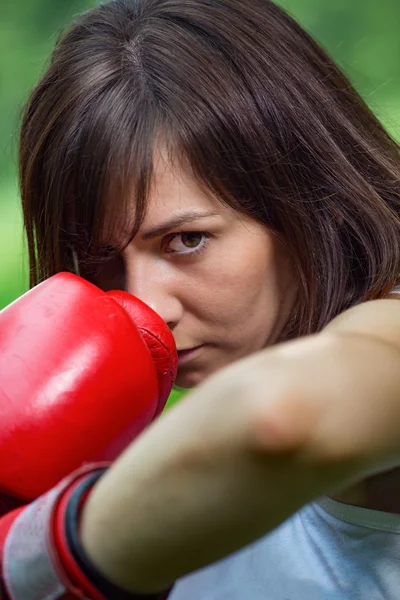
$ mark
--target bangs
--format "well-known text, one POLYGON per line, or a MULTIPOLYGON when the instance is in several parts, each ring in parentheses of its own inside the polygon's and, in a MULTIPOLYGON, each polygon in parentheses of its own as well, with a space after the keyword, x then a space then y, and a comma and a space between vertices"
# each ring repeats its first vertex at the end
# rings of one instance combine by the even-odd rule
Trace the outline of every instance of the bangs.
POLYGON ((141 111, 137 110, 137 100, 126 85, 118 89, 114 88, 107 91, 95 103, 91 102, 90 110, 86 114, 80 127, 79 152, 74 152, 75 190, 71 197, 70 212, 64 216, 69 220, 66 230, 72 233, 74 243, 70 237, 70 242, 76 253, 81 270, 88 278, 96 268, 97 261, 112 247, 115 251, 121 251, 132 239, 140 227, 146 212, 147 202, 153 174, 153 159, 159 125, 157 115, 152 106, 142 102, 141 111))
POLYGON ((221 158, 224 154, 218 146, 213 147, 209 135, 193 126, 193 119, 185 119, 182 113, 179 122, 168 123, 151 102, 138 104, 134 96, 123 98, 123 102, 117 102, 115 89, 110 93, 106 93, 86 115, 80 126, 80 139, 76 140, 79 151, 71 151, 72 160, 67 173, 74 173, 74 188, 64 203, 68 209, 64 213, 61 230, 65 232, 65 244, 72 249, 79 267, 79 274, 90 280, 94 280, 98 268, 107 258, 122 251, 133 239, 143 224, 154 179, 155 157, 160 155, 157 151, 162 149, 162 155, 172 169, 179 166, 192 176, 203 191, 214 196, 224 205, 246 213, 237 196, 225 182, 232 180, 232 173, 221 158), (208 144, 203 143, 208 137, 208 144))

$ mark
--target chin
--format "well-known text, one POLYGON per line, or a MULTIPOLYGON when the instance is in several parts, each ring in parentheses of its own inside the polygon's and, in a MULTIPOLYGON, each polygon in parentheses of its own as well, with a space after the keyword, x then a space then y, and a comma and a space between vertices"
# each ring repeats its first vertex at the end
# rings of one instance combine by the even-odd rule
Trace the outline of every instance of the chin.
POLYGON ((208 378, 211 373, 206 373, 194 370, 190 371, 191 370, 184 371, 183 368, 181 372, 179 369, 175 382, 173 386, 181 390, 189 390, 199 385, 208 378))
POLYGON ((218 371, 226 366, 230 362, 221 361, 221 357, 217 356, 218 357, 213 356, 211 360, 196 360, 182 365, 178 367, 178 371, 174 386, 182 390, 188 390, 198 386, 218 371))

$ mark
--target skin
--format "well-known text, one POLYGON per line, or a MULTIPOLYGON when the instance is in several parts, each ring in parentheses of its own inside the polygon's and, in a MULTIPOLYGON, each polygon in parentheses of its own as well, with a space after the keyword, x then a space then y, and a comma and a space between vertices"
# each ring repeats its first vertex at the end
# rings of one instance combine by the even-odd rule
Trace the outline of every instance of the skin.
MULTIPOLYGON (((397 467, 365 479, 339 493, 331 496, 333 499, 346 504, 379 511, 400 514, 400 468, 397 467)), ((387 339, 392 345, 398 345, 397 329, 392 332, 392 315, 387 311, 385 318, 384 329, 387 336, 391 335, 387 339)), ((348 326, 348 312, 336 318, 334 325, 348 326)), ((377 336, 381 335, 382 328, 377 323, 371 333, 377 336)), ((395 300, 400 300, 400 294, 389 294, 388 299, 395 300)), ((360 310, 366 310, 366 305, 360 307, 360 310)), ((327 330, 332 326, 328 325, 327 330)))
MULTIPOLYGON (((274 344, 289 315, 296 296, 296 279, 293 265, 282 241, 263 224, 239 214, 204 192, 190 175, 176 164, 172 165, 162 147, 155 152, 153 185, 150 191, 147 212, 141 229, 123 253, 107 262, 99 272, 97 283, 104 289, 124 289, 143 300, 162 316, 172 330, 179 351, 202 346, 190 360, 180 365, 176 385, 181 388, 192 388, 200 384, 216 371, 258 351, 274 344), (172 219, 188 213, 200 215, 168 228, 172 219)), ((335 500, 361 507, 398 513, 400 500, 397 490, 400 477, 400 468, 390 472, 371 477, 333 496, 335 500)))
MULTIPOLYGON (((153 593, 164 589, 179 577, 227 555, 268 532, 309 501, 323 494, 337 493, 337 499, 371 507, 365 482, 386 476, 374 475, 399 464, 400 446, 398 433, 399 409, 400 314, 397 300, 381 300, 360 305, 333 320, 322 333, 281 345, 274 343, 289 314, 296 295, 296 277, 283 244, 266 228, 227 209, 201 191, 185 172, 173 170, 160 152, 146 218, 139 233, 123 253, 105 266, 98 282, 105 288, 122 287, 152 306, 172 328, 179 351, 202 344, 200 352, 179 368, 178 385, 197 388, 147 429, 111 467, 94 488, 84 508, 81 523, 81 541, 90 559, 111 581, 131 592, 153 593), (173 216, 189 210, 216 212, 149 237, 149 230, 158 229, 173 216), (186 249, 202 243, 202 231, 210 235, 210 243, 199 253, 186 249)), ((400 499, 392 496, 394 513, 400 499)))
POLYGON ((172 166, 163 151, 155 154, 155 172, 145 220, 139 232, 123 253, 106 264, 98 276, 97 283, 104 289, 123 288, 149 305, 167 322, 174 335, 178 351, 203 346, 190 361, 180 365, 176 385, 182 388, 191 388, 199 384, 214 372, 241 358, 273 344, 288 317, 296 295, 296 281, 289 256, 279 238, 259 222, 245 217, 226 207, 210 195, 205 194, 191 177, 181 169, 172 166), (149 234, 175 217, 189 212, 201 215, 214 214, 196 218, 150 238, 149 234))
POLYGON ((379 300, 357 306, 335 319, 321 333, 260 351, 214 374, 154 423, 130 446, 96 484, 84 507, 81 524, 81 539, 88 556, 109 579, 130 592, 152 593, 165 589, 176 579, 223 557, 266 534, 309 501, 333 491, 340 491, 372 473, 380 472, 400 463, 400 442, 398 433, 400 374, 400 304, 393 300, 379 300))

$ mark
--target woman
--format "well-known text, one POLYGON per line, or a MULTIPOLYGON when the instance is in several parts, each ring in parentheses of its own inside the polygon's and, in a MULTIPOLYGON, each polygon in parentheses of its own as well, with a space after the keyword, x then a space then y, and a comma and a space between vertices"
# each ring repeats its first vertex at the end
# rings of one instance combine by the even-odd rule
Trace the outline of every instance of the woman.
POLYGON ((97 566, 99 586, 110 599, 128 592, 157 593, 181 577, 169 596, 171 600, 251 599, 376 598, 394 599, 399 590, 400 517, 398 487, 400 457, 398 419, 400 304, 386 298, 395 288, 400 274, 400 164, 398 148, 326 53, 287 15, 270 0, 115 0, 85 13, 59 40, 48 69, 29 99, 22 126, 20 160, 22 200, 30 253, 32 285, 61 270, 73 270, 105 289, 124 288, 159 312, 173 331, 181 359, 177 383, 182 388, 199 387, 145 433, 97 483, 83 512, 81 536, 83 563, 97 566), (337 498, 312 502, 325 493, 337 498))

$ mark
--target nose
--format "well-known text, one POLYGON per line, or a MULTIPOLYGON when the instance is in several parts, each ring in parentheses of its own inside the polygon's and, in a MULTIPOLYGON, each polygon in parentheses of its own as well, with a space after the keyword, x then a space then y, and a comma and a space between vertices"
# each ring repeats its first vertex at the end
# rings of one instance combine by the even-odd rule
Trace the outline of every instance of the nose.
POLYGON ((173 273, 168 265, 149 257, 146 258, 136 255, 133 261, 127 260, 125 266, 125 289, 131 294, 135 296, 145 303, 158 313, 171 330, 173 331, 183 315, 183 307, 175 292, 176 284, 173 273))

